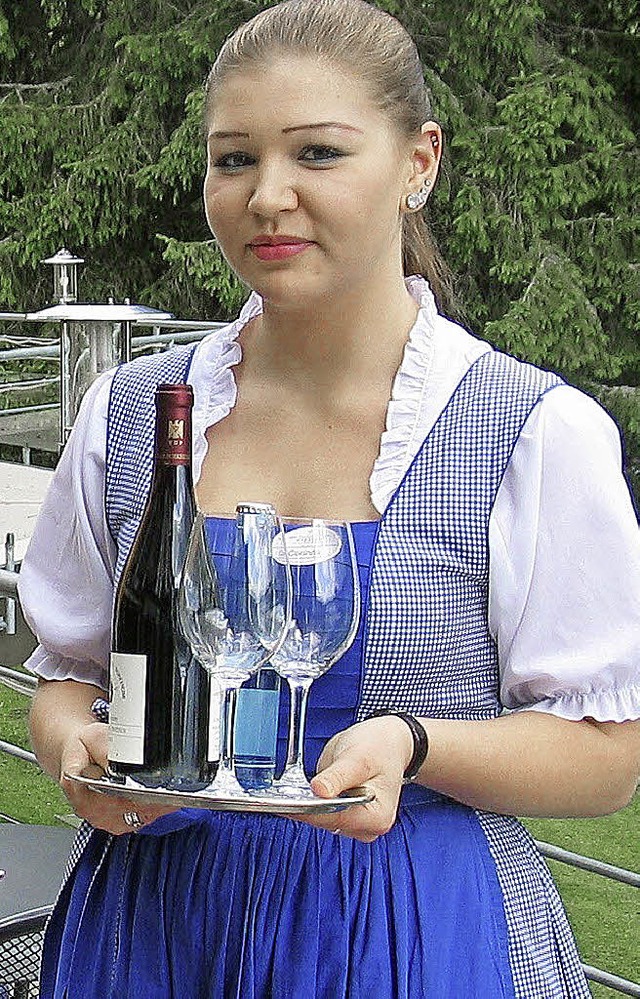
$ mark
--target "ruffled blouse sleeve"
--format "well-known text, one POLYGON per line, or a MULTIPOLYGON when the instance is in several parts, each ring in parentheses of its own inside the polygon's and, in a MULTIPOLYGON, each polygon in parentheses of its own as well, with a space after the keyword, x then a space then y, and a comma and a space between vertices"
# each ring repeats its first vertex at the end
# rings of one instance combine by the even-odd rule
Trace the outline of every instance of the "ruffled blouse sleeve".
MULTIPOLYGON (((45 679, 72 679, 105 688, 108 673, 116 550, 106 520, 104 495, 108 409, 113 370, 98 378, 85 395, 73 429, 46 494, 19 576, 19 595, 26 620, 40 643, 25 666, 45 679)), ((189 378, 194 390, 194 476, 198 476, 206 448, 205 429, 228 414, 235 403, 236 389, 232 368, 242 358, 237 338, 242 327, 261 309, 261 300, 252 294, 238 320, 202 340, 196 348, 189 378)))
POLYGON ((589 716, 599 721, 619 721, 640 718, 640 533, 629 490, 622 474, 620 438, 616 426, 596 402, 576 389, 561 385, 546 394, 530 416, 519 439, 497 497, 490 523, 490 628, 498 644, 501 678, 501 699, 506 708, 543 710, 574 721, 589 716))
POLYGON ((50 484, 19 574, 19 596, 25 618, 40 643, 25 666, 45 679, 74 679, 105 688, 109 653, 113 586, 114 546, 107 527, 104 506, 104 477, 107 411, 113 372, 108 372, 96 381, 86 393, 73 429, 50 484))

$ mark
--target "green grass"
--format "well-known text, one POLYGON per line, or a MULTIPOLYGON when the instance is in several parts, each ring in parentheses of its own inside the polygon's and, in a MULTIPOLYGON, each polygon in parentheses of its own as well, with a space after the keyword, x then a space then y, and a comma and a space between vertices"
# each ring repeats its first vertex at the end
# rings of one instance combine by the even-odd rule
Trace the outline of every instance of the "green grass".
MULTIPOLYGON (((584 961, 640 983, 640 890, 551 861, 549 864, 565 904, 584 961)), ((611 816, 595 819, 567 820, 527 820, 526 824, 536 839, 556 844, 574 852, 606 861, 630 870, 640 871, 640 793, 628 808, 611 816)), ((0 754, 0 811, 24 822, 40 824, 59 824, 61 816, 70 816, 69 804, 55 783, 28 763, 0 754)), ((0 739, 28 748, 27 715, 28 699, 0 685, 0 739)), ((593 999, 614 999, 616 993, 599 985, 592 985, 593 999)))
MULTIPOLYGON (((60 824, 59 816, 68 816, 71 811, 68 801, 55 783, 39 769, 28 762, 0 753, 0 813, 14 817, 22 822, 49 825, 60 824)), ((30 748, 27 726, 28 699, 0 684, 0 739, 25 748, 30 748)))
MULTIPOLYGON (((577 939, 583 961, 636 982, 640 982, 640 889, 626 885, 549 860, 549 866, 560 892, 577 939)), ((632 803, 625 809, 613 815, 595 819, 565 820, 527 820, 526 824, 536 839, 555 844, 573 852, 599 859, 636 872, 640 871, 640 794, 636 794, 632 803)), ((599 999, 612 999, 617 993, 600 985, 592 984, 592 994, 599 999)))

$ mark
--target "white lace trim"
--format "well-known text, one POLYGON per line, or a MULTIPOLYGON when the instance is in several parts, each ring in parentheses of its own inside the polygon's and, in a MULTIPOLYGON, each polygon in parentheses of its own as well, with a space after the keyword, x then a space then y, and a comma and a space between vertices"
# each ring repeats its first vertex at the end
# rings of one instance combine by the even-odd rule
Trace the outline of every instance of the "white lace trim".
MULTIPOLYGON (((422 277, 413 276, 406 279, 407 288, 419 306, 419 312, 404 349, 401 364, 394 380, 378 454, 369 480, 372 502, 376 510, 382 514, 413 456, 413 444, 420 417, 434 354, 434 330, 438 315, 435 299, 428 284, 422 277)), ((206 433, 208 428, 227 416, 237 401, 237 388, 232 368, 242 360, 242 351, 238 339, 243 328, 262 311, 262 299, 252 292, 237 320, 203 340, 197 349, 197 363, 193 364, 194 378, 193 449, 194 479, 198 480, 207 449, 206 433)))
POLYGON ((242 351, 238 338, 243 328, 254 318, 262 313, 262 300, 257 294, 252 293, 235 321, 205 338, 197 347, 197 363, 192 363, 192 369, 195 373, 192 453, 194 481, 198 480, 207 450, 206 433, 209 427, 224 419, 235 405, 237 394, 237 386, 232 368, 242 360, 242 351))
POLYGON ((421 277, 413 276, 406 279, 407 288, 419 306, 419 313, 405 346, 401 363, 393 383, 391 398, 388 404, 384 431, 381 436, 379 455, 375 462, 369 481, 372 503, 376 510, 382 514, 398 484, 401 480, 413 456, 412 445, 428 382, 434 354, 434 330, 438 315, 435 299, 427 282, 421 277))

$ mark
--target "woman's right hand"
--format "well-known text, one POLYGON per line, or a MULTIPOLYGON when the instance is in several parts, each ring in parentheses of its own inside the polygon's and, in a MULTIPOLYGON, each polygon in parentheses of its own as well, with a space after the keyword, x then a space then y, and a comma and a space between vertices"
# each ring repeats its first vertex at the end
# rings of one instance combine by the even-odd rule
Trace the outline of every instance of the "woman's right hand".
POLYGON ((138 816, 141 824, 135 831, 160 817, 176 810, 172 808, 142 805, 130 799, 102 794, 68 779, 67 774, 99 778, 103 776, 107 767, 108 725, 96 721, 75 729, 63 744, 60 765, 60 784, 74 811, 80 818, 85 819, 93 826, 117 835, 134 831, 124 818, 127 813, 138 816))

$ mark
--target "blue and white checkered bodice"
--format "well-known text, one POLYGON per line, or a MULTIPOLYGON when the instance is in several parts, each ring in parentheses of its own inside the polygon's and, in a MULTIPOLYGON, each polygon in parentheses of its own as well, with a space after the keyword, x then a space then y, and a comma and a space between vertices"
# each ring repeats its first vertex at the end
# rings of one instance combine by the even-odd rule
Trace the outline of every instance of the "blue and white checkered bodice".
POLYGON ((417 454, 382 517, 371 573, 364 680, 359 717, 364 717, 374 709, 387 706, 429 716, 475 719, 495 716, 500 712, 497 649, 488 627, 489 521, 496 495, 521 430, 531 412, 545 392, 562 382, 558 376, 521 362, 505 354, 492 351, 481 356, 468 370, 417 454))
POLYGON ((136 533, 150 489, 153 470, 155 435, 155 388, 161 383, 183 383, 187 378, 195 347, 191 344, 154 355, 141 357, 118 368, 113 379, 109 404, 107 429, 105 506, 108 527, 117 547, 117 557, 114 575, 117 584, 136 533))
MULTIPOLYGON (((562 381, 556 376, 492 350, 481 356, 466 373, 404 476, 380 521, 371 567, 369 593, 364 595, 365 632, 362 681, 358 711, 359 719, 383 706, 430 716, 476 719, 496 716, 500 711, 497 649, 488 627, 489 550, 488 524, 495 497, 516 442, 529 415, 544 393, 562 381)), ((109 410, 107 445, 106 511, 109 527, 118 547, 116 580, 120 574, 137 529, 151 482, 155 418, 154 395, 156 384, 186 379, 194 350, 192 345, 122 365, 114 377, 109 410)))

